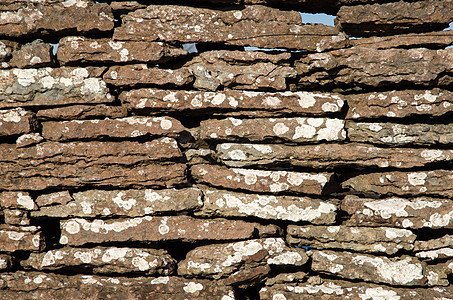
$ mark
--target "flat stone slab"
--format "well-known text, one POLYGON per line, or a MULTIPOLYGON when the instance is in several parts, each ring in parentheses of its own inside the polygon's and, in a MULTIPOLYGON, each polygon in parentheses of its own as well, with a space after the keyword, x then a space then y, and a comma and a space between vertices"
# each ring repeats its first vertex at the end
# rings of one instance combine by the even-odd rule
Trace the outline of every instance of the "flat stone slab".
POLYGON ((430 228, 434 229, 441 228, 453 228, 453 201, 446 199, 439 199, 424 197, 420 197, 409 199, 395 197, 382 199, 378 199, 360 198, 356 196, 348 195, 342 202, 341 209, 350 215, 346 223, 349 226, 386 226, 415 229, 424 228, 430 228))
POLYGON ((15 209, 4 209, 3 212, 4 222, 5 224, 21 226, 28 226, 30 225, 29 212, 27 211, 15 209))
POLYGON ((158 214, 168 212, 192 211, 200 209, 203 203, 201 190, 194 188, 187 188, 183 189, 172 189, 154 190, 150 189, 140 190, 89 190, 71 194, 73 199, 61 205, 55 205, 44 207, 32 214, 32 217, 53 217, 57 218, 80 217, 110 217, 115 216, 134 217, 158 214))
POLYGON ((17 108, 13 109, 5 110, 0 110, 0 137, 9 136, 15 136, 25 134, 31 132, 37 128, 37 122, 35 114, 31 112, 25 110, 21 108, 17 108))
POLYGON ((204 139, 215 139, 232 141, 243 140, 260 142, 265 141, 279 141, 303 143, 325 141, 343 141, 346 137, 346 132, 344 128, 344 121, 339 119, 321 118, 267 118, 239 119, 230 117, 225 119, 217 120, 208 120, 200 122, 199 133, 199 138, 204 139))
POLYGON ((418 252, 415 254, 417 258, 424 260, 431 260, 429 261, 440 260, 449 259, 453 258, 453 247, 447 247, 438 249, 433 250, 423 251, 418 252))
POLYGON ((42 194, 37 197, 35 201, 38 206, 38 207, 42 208, 43 207, 55 205, 64 205, 69 202, 74 200, 73 199, 68 190, 64 191, 42 194))
POLYGON ((99 119, 104 118, 111 118, 111 119, 127 117, 127 108, 120 106, 114 106, 103 104, 96 105, 76 105, 61 107, 46 109, 42 109, 37 112, 37 118, 41 120, 78 120, 91 118, 95 118, 99 119))
POLYGON ((338 226, 305 226, 289 225, 287 228, 287 242, 292 245, 303 246, 309 246, 318 249, 338 249, 349 250, 368 253, 384 253, 390 255, 397 253, 400 249, 408 251, 413 249, 416 236, 410 230, 387 227, 360 227, 338 226))
POLYGON ((42 251, 45 247, 45 242, 44 237, 41 232, 39 227, 33 226, 15 226, 3 224, 0 227, 0 251, 4 252, 27 251, 42 251))
POLYGON ((297 222, 309 222, 315 224, 331 224, 335 222, 337 209, 336 205, 322 200, 305 197, 279 196, 268 195, 250 194, 211 189, 212 188, 203 188, 204 202, 202 210, 196 214, 201 216, 232 217, 247 217, 251 216, 269 220, 281 220, 297 222))
POLYGON ((11 60, 9 60, 8 65, 14 68, 31 68, 48 67, 54 65, 51 55, 52 51, 52 47, 49 43, 45 43, 41 40, 38 39, 26 44, 15 50, 12 54, 11 60))
POLYGON ((28 192, 9 191, 5 191, 0 193, 0 208, 5 209, 9 209, 30 210, 37 210, 38 208, 35 202, 28 192))
POLYGON ((271 192, 275 193, 282 192, 292 192, 321 195, 328 192, 330 186, 329 184, 334 174, 332 173, 309 173, 281 171, 271 171, 257 170, 233 168, 229 169, 221 166, 209 165, 196 165, 191 167, 191 174, 197 182, 207 184, 216 187, 238 190, 246 190, 256 192, 271 192))
POLYGON ((421 241, 416 241, 414 250, 417 251, 423 251, 437 249, 453 246, 453 235, 452 235, 447 234, 439 238, 421 241))

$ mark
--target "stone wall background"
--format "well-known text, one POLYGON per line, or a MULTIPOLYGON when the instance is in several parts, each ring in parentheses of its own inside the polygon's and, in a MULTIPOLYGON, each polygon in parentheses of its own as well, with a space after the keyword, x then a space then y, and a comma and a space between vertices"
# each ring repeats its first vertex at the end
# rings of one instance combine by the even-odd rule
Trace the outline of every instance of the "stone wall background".
POLYGON ((0 295, 1 299, 299 299, 453 299, 453 147, 453 48, 453 31, 443 31, 453 19, 453 1, 414 1, 406 2, 359 0, 302 1, 244 0, 194 1, 179 5, 169 2, 150 4, 146 1, 36 0, 3 0, 0 4, 0 295), (304 23, 297 11, 336 14, 336 27, 304 23), (185 43, 197 43, 198 53, 189 53, 182 48, 185 43), (271 51, 243 51, 246 45, 271 51), (56 55, 52 55, 54 43, 59 43, 56 55))

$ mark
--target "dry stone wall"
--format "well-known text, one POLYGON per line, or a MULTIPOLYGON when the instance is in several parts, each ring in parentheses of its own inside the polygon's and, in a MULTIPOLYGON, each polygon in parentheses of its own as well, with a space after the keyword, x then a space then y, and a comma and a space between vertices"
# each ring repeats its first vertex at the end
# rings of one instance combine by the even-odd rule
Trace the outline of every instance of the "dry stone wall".
POLYGON ((0 299, 375 299, 453 299, 453 48, 453 31, 443 31, 453 20, 453 0, 408 1, 342 0, 214 0, 172 1, 2 0, 0 6, 0 299), (336 14, 336 26, 306 23, 298 11, 336 14), (197 52, 186 51, 185 43, 196 43, 197 52))

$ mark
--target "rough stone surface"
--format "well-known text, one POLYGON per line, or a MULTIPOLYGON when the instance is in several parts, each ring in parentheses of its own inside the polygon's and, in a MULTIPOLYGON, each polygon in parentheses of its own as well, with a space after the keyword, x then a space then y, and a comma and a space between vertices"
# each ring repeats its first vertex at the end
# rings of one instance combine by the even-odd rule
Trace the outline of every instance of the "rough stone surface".
POLYGON ((426 284, 426 276, 425 271, 426 265, 414 258, 406 256, 399 258, 389 258, 381 256, 375 256, 346 252, 326 251, 314 251, 312 258, 312 269, 318 272, 325 273, 350 280, 354 280, 358 279, 378 283, 385 283, 390 285, 405 286, 422 286, 426 284))
POLYGON ((13 226, 4 224, 0 224, 0 251, 4 252, 27 251, 41 251, 45 248, 45 244, 44 237, 41 232, 39 227, 31 226, 13 226))
POLYGON ((10 68, 10 64, 8 62, 11 58, 14 51, 19 48, 19 44, 15 42, 6 40, 0 40, 0 69, 6 68, 10 68))
POLYGON ((347 221, 347 226, 386 226, 415 229, 424 228, 453 228, 453 201, 446 199, 437 199, 425 197, 419 197, 411 199, 407 199, 394 197, 390 198, 380 199, 359 198, 348 194, 342 202, 341 209, 347 212, 350 216, 347 221))
MULTIPOLYGON (((288 273, 280 273, 274 277, 268 278, 265 283, 266 286, 272 286, 276 284, 288 283, 295 282, 303 282, 307 280, 307 273, 299 271, 300 272, 288 273)), ((316 278, 314 277, 309 277, 312 278, 316 278)))
POLYGON ((120 94, 119 98, 131 111, 148 111, 152 113, 171 112, 181 112, 193 114, 195 110, 204 113, 207 111, 223 115, 278 116, 284 114, 313 115, 317 116, 330 114, 339 112, 342 108, 344 104, 344 97, 339 94, 300 92, 289 92, 272 93, 228 90, 216 92, 184 91, 174 91, 154 89, 137 89, 139 90, 126 91, 120 94))
POLYGON ((347 115, 347 119, 356 119, 379 118, 383 117, 398 118, 408 117, 420 115, 427 115, 436 117, 443 116, 452 112, 453 108, 453 93, 446 90, 442 90, 436 89, 423 91, 417 90, 411 90, 384 92, 376 92, 351 95, 347 96, 347 100, 349 108, 347 115))
POLYGON ((172 274, 176 266, 176 261, 164 250, 137 248, 96 247, 94 248, 65 248, 38 253, 32 253, 28 259, 21 261, 21 266, 26 269, 45 270, 60 270, 87 268, 95 274, 126 273, 144 273, 148 275, 168 275, 172 274))
POLYGON ((29 193, 25 192, 19 192, 13 191, 9 192, 5 191, 0 193, 0 208, 12 209, 29 210, 36 210, 37 208, 35 201, 31 198, 29 193))
POLYGON ((36 68, 41 67, 50 66, 53 64, 51 56, 52 47, 51 45, 40 40, 35 40, 34 42, 28 43, 24 45, 19 49, 13 52, 12 59, 8 62, 12 67, 19 68, 28 68, 32 67, 36 68))
POLYGON ((43 120, 77 120, 89 118, 122 118, 127 116, 127 108, 120 106, 113 106, 102 104, 97 105, 77 105, 62 107, 46 109, 38 110, 37 115, 38 119, 43 120))
POLYGON ((170 212, 191 211, 199 209, 203 204, 201 191, 194 188, 187 188, 178 190, 174 189, 154 190, 150 189, 140 190, 115 190, 111 191, 99 190, 90 190, 81 192, 73 193, 72 198, 75 199, 61 205, 55 205, 44 207, 32 214, 33 217, 55 217, 59 218, 76 217, 103 217, 122 216, 135 217, 170 212))
POLYGON ((303 24, 300 15, 295 11, 282 11, 262 6, 248 6, 242 10, 231 10, 225 11, 179 6, 163 6, 151 5, 146 8, 132 12, 125 16, 121 27, 115 29, 114 38, 118 40, 143 40, 172 42, 176 41, 184 43, 197 42, 224 43, 228 45, 249 46, 268 48, 284 48, 300 50, 319 51, 342 48, 347 45, 348 40, 346 36, 333 27, 320 24, 303 24))
POLYGON ((449 23, 453 21, 453 2, 449 1, 429 0, 424 1, 408 2, 403 1, 392 3, 367 5, 345 6, 341 7, 336 17, 336 21, 348 35, 355 36, 390 35, 395 33, 418 32, 425 32, 447 28, 449 23))
POLYGON ((159 42, 152 42, 132 41, 126 42, 114 41, 110 39, 92 39, 73 36, 75 37, 65 37, 60 40, 57 54, 59 62, 65 65, 69 64, 92 63, 135 63, 139 62, 154 63, 161 63, 180 56, 186 55, 187 51, 159 42))
POLYGON ((435 249, 439 249, 441 248, 453 246, 453 235, 451 235, 447 234, 439 238, 423 241, 416 241, 415 244, 414 250, 417 251, 423 251, 435 249))
POLYGON ((59 191, 61 192, 57 192, 48 194, 42 194, 36 198, 37 199, 35 201, 39 208, 54 205, 64 205, 69 202, 73 200, 73 199, 69 191, 59 191))
POLYGON ((225 119, 201 121, 199 129, 199 137, 202 139, 215 139, 232 141, 244 139, 248 141, 256 141, 256 142, 280 140, 280 141, 304 143, 308 142, 331 141, 343 141, 346 137, 346 132, 344 129, 344 121, 340 119, 316 118, 307 118, 303 117, 297 118, 265 118, 239 119, 230 117, 225 119))
POLYGON ((139 2, 137 1, 112 1, 109 5, 115 13, 123 14, 140 9, 148 7, 146 6, 148 5, 139 2))
POLYGON ((26 211, 15 209, 4 209, 3 212, 4 220, 5 224, 22 226, 26 226, 30 225, 29 213, 26 211))
POLYGON ((380 37, 373 37, 357 39, 351 39, 349 42, 352 47, 363 47, 379 49, 400 48, 410 47, 413 48, 418 48, 422 47, 427 48, 436 48, 443 49, 453 44, 453 31, 449 30, 445 31, 441 31, 425 33, 404 34, 380 37))
POLYGON ((4 110, 0 110, 0 137, 9 136, 14 136, 28 133, 32 131, 37 127, 37 123, 35 114, 25 110, 21 108, 16 108, 14 109, 4 110))
POLYGON ((435 260, 453 258, 453 247, 444 247, 446 248, 442 248, 433 250, 423 251, 416 253, 416 257, 426 260, 435 260))
POLYGON ((152 118, 144 117, 125 117, 127 118, 96 120, 75 120, 59 122, 46 122, 42 123, 42 133, 43 137, 49 140, 58 141, 93 139, 104 137, 123 138, 132 138, 146 136, 158 136, 167 135, 175 137, 185 129, 178 120, 168 117, 156 117, 152 118))
POLYGON ((20 136, 16 139, 16 147, 18 148, 25 147, 37 144, 43 141, 45 139, 39 134, 41 133, 27 133, 29 134, 24 134, 20 136))
POLYGON ((204 198, 204 202, 203 207, 199 215, 204 216, 233 217, 247 217, 251 216, 271 220, 284 220, 296 222, 309 222, 315 224, 331 224, 335 222, 337 209, 335 205, 326 201, 304 197, 276 196, 248 194, 203 188, 204 198))
POLYGON ((0 270, 3 271, 10 269, 14 266, 15 262, 13 257, 7 254, 0 254, 0 270))
POLYGON ((333 173, 309 173, 281 171, 269 171, 245 169, 233 168, 229 169, 224 167, 211 165, 196 165, 191 167, 191 174, 197 182, 204 183, 212 186, 221 188, 246 190, 256 192, 270 192, 274 193, 283 192, 292 192, 321 195, 328 192, 331 184, 333 173))
POLYGON ((410 230, 386 227, 367 228, 363 227, 333 226, 303 226, 289 225, 287 229, 287 242, 292 245, 305 246, 309 246, 318 249, 339 249, 370 253, 384 253, 389 255, 394 254, 400 250, 413 250, 414 244, 416 237, 410 230))

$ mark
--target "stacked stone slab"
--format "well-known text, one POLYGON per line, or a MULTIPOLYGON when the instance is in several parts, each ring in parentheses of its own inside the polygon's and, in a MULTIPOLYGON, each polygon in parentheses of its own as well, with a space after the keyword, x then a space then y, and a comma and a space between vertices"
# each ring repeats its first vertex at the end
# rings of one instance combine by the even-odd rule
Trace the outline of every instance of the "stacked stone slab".
POLYGON ((453 1, 299 0, 191 0, 177 5, 173 2, 66 0, 9 0, 0 2, 0 299, 350 299, 453 299, 453 48, 453 30, 443 31, 453 20, 453 1), (336 14, 335 26, 306 23, 298 12, 314 12, 336 14), (197 51, 186 51, 188 43, 195 43, 197 51))

